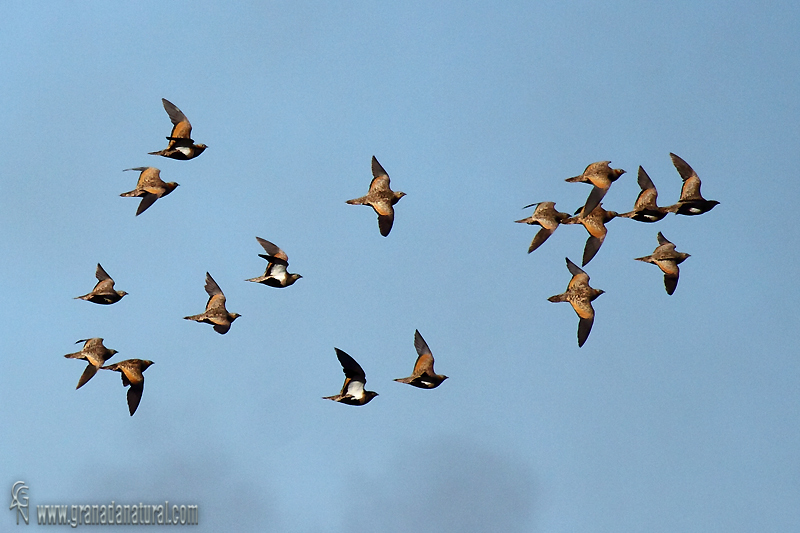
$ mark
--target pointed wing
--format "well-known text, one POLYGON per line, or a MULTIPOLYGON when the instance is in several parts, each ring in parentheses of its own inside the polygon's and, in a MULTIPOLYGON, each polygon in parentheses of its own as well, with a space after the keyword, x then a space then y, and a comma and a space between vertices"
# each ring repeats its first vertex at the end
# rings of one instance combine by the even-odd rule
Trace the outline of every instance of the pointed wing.
POLYGON ((655 186, 649 176, 643 168, 643 167, 639 166, 638 170, 638 174, 637 181, 642 191, 649 189, 655 189, 655 186))
MULTIPOLYGON (((377 207, 373 206, 378 214, 378 222, 379 228, 381 235, 385 237, 389 235, 393 225, 394 213, 393 207, 389 204, 385 204, 385 207, 388 207, 386 214, 382 214, 377 207)), ((380 204, 378 205, 384 206, 384 204, 380 204)))
POLYGON ((170 140, 187 139, 191 142, 191 125, 187 117, 181 112, 179 108, 167 100, 162 98, 162 103, 165 110, 169 116, 171 121, 174 126, 170 135, 173 139, 170 140))
POLYGON ((673 163, 683 180, 683 184, 681 192, 681 200, 688 200, 703 199, 700 191, 701 181, 692 167, 681 158, 673 153, 669 153, 673 163))
POLYGON ((434 359, 430 349, 418 330, 416 329, 414 343, 418 356, 412 375, 416 376, 420 376, 427 373, 429 375, 434 375, 433 367, 434 365, 434 359))
POLYGON ((675 291, 678 283, 679 276, 678 272, 678 268, 676 265, 675 270, 676 270, 674 274, 664 273, 664 283, 666 291, 668 295, 672 295, 675 291))
POLYGON ((582 347, 589 335, 592 328, 593 322, 594 317, 592 316, 588 318, 582 318, 579 320, 578 331, 578 343, 579 347, 582 347))
POLYGON ((373 155, 371 163, 372 173, 375 178, 382 177, 386 177, 388 182, 388 174, 380 164, 377 160, 375 156, 373 155))
POLYGON ((569 271, 573 276, 577 276, 581 274, 585 275, 588 282, 588 276, 581 268, 576 265, 568 258, 566 258, 567 267, 569 271))
POLYGON ((366 384, 365 373, 359 364, 347 353, 337 348, 334 348, 338 359, 343 369, 343 371, 347 378, 361 381, 366 384))
POLYGON ((688 180, 692 178, 698 178, 696 173, 689 164, 685 162, 682 158, 673 153, 669 153, 671 158, 674 166, 679 173, 683 181, 688 180))
POLYGON ((554 230, 543 227, 543 228, 539 230, 533 239, 528 249, 528 253, 531 253, 544 243, 552 234, 554 230))
MULTIPOLYGON (((586 266, 593 258, 597 253, 602 245, 604 241, 605 235, 601 237, 590 236, 587 240, 585 245, 584 252, 582 260, 582 266, 586 266)), ((588 275, 587 280, 588 282, 588 275)))
POLYGON ((594 210, 600 203, 604 197, 608 189, 594 186, 588 197, 585 205, 583 209, 583 214, 591 214, 594 210))
POLYGON ((207 310, 216 307, 224 307, 226 300, 222 291, 218 285, 207 271, 205 289, 209 297, 206 308, 207 310))
POLYGON ((107 280, 111 280, 111 278, 99 263, 97 265, 96 274, 96 278, 100 281, 107 280))
POLYGON ((89 363, 82 374, 76 387, 76 390, 80 388, 92 378, 96 374, 98 367, 91 363, 89 363))
POLYGON ((136 212, 136 216, 138 216, 152 206, 159 197, 159 195, 147 192, 143 195, 139 205, 136 212))
POLYGON ((257 242, 262 246, 267 253, 267 258, 260 254, 259 255, 272 262, 276 262, 281 261, 288 264, 288 257, 284 251, 274 244, 266 240, 259 237, 256 237, 257 242))
POLYGON ((143 380, 140 384, 132 384, 129 389, 127 395, 127 400, 129 408, 130 416, 134 416, 133 415, 137 409, 142 397, 144 386, 143 380))
POLYGON ((641 191, 635 203, 635 209, 640 210, 648 207, 652 208, 656 208, 657 191, 652 181, 644 169, 640 165, 638 176, 638 183, 641 189, 641 191))

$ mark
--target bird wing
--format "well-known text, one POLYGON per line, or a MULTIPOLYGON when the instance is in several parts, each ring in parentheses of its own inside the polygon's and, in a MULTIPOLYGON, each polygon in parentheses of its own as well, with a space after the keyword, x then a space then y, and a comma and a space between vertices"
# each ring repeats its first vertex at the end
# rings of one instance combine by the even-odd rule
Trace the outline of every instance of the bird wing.
POLYGON ((111 280, 111 278, 99 263, 97 265, 96 274, 96 278, 100 281, 107 280, 111 280))
MULTIPOLYGON (((270 260, 274 258, 288 263, 288 257, 284 251, 276 245, 266 240, 259 237, 255 238, 264 249, 267 253, 267 257, 264 259, 270 260)), ((261 257, 265 257, 263 255, 259 254, 261 257)))
POLYGON ((162 98, 162 102, 165 110, 174 126, 170 135, 173 139, 170 140, 187 139, 191 142, 194 142, 190 139, 192 127, 188 119, 179 108, 167 100, 162 98))
POLYGON ((344 374, 350 379, 362 381, 362 388, 366 381, 365 374, 361 366, 347 353, 337 348, 335 348, 336 355, 343 369, 344 374))
POLYGON ((382 177, 386 177, 388 183, 388 174, 380 164, 377 160, 375 156, 372 156, 371 167, 374 178, 382 177))

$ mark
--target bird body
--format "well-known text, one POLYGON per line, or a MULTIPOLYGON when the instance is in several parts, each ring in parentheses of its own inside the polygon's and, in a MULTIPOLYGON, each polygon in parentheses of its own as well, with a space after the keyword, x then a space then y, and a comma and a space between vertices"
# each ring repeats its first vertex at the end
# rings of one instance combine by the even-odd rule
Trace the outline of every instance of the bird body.
POLYGON ((192 159, 200 155, 207 147, 205 144, 195 144, 191 136, 192 127, 186 116, 173 104, 167 100, 162 98, 162 103, 173 125, 172 133, 166 138, 169 140, 168 147, 160 151, 153 152, 149 152, 150 155, 158 155, 178 160, 187 160, 192 159))
POLYGON ((374 177, 370 185, 367 195, 355 199, 347 200, 346 203, 352 205, 370 205, 378 215, 378 224, 381 235, 385 237, 389 234, 392 228, 394 217, 394 206, 405 194, 404 192, 392 191, 390 187, 390 178, 386 172, 374 156, 372 157, 372 172, 374 177))
POLYGON ((414 343, 418 356, 411 376, 404 378, 395 379, 394 381, 425 389, 430 389, 438 387, 448 377, 444 375, 439 375, 434 372, 434 359, 430 349, 422 337, 418 330, 416 329, 414 343))
POLYGON ((578 336, 578 344, 581 348, 587 339, 592 327, 595 314, 591 302, 604 293, 604 291, 595 289, 589 286, 589 277, 583 270, 573 263, 567 257, 566 261, 569 271, 573 275, 568 285, 567 292, 547 298, 551 302, 569 302, 579 317, 578 336))
POLYGON ((207 303, 205 312, 197 315, 183 317, 184 319, 208 324, 211 324, 216 332, 223 334, 227 333, 235 319, 241 316, 237 313, 229 313, 225 307, 226 299, 222 291, 218 285, 207 271, 205 289, 209 297, 207 303))
POLYGON ((74 298, 103 305, 109 305, 117 302, 129 293, 123 291, 114 289, 114 281, 102 267, 98 262, 96 270, 96 276, 98 282, 90 293, 74 298))
POLYGON ((77 384, 76 389, 80 388, 91 379, 107 360, 117 353, 117 350, 109 349, 104 346, 102 338, 79 339, 76 343, 84 342, 83 348, 78 352, 64 355, 65 358, 79 359, 86 360, 88 364, 77 384))
POLYGON ((364 405, 373 399, 378 393, 371 391, 365 390, 366 380, 365 373, 359 364, 349 355, 338 348, 334 348, 346 378, 340 393, 333 396, 324 397, 322 398, 350 405, 364 405))

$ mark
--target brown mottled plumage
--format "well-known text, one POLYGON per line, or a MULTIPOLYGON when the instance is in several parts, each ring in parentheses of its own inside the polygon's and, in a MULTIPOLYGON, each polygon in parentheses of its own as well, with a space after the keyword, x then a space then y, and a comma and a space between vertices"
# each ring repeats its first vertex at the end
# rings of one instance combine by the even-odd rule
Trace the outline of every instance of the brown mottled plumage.
POLYGON ((578 346, 582 347, 588 337, 592 327, 595 314, 591 302, 604 293, 604 291, 595 289, 589 286, 589 277, 583 270, 566 258, 567 267, 573 276, 570 281, 566 292, 547 298, 551 302, 567 302, 571 304, 576 313, 579 317, 578 336, 578 346))
POLYGON ((378 216, 379 229, 382 236, 387 237, 392 228, 394 217, 394 205, 406 194, 403 192, 395 192, 390 189, 390 178, 386 172, 373 155, 372 162, 372 172, 374 177, 370 185, 367 195, 346 201, 347 204, 354 205, 369 205, 374 209, 378 216))
POLYGON ((665 238, 660 231, 657 236, 659 245, 650 256, 635 258, 637 260, 657 265, 661 269, 664 274, 664 283, 667 294, 672 295, 677 287, 679 276, 679 269, 678 265, 691 256, 689 254, 676 251, 675 245, 665 238))
POLYGON ((206 311, 201 314, 184 317, 184 319, 195 321, 212 325, 214 330, 221 334, 227 333, 235 319, 241 316, 237 313, 229 313, 225 307, 226 299, 222 291, 218 285, 207 271, 205 289, 209 297, 206 307, 206 311))
POLYGON ((438 387, 448 377, 444 375, 439 375, 434 372, 434 359, 430 349, 417 329, 415 333, 414 343, 418 356, 411 376, 393 380, 398 382, 411 385, 419 388, 430 389, 438 387))
POLYGON ((141 400, 144 387, 144 380, 143 373, 153 362, 148 360, 134 359, 128 359, 112 365, 100 367, 104 369, 121 372, 122 383, 125 387, 130 386, 127 395, 127 401, 129 408, 130 416, 133 416, 141 400))
POLYGON ((322 398, 350 405, 364 405, 379 394, 377 392, 365 390, 366 380, 365 373, 359 364, 349 355, 338 348, 334 348, 346 378, 340 393, 336 395, 322 398))
POLYGON ((677 204, 669 207, 669 209, 678 214, 691 216, 702 214, 714 208, 720 202, 713 200, 706 200, 700 193, 701 182, 693 168, 681 158, 673 153, 670 154, 673 164, 680 175, 683 181, 680 198, 677 204))
POLYGON ((173 104, 167 100, 162 98, 162 103, 174 126, 170 134, 167 138, 169 141, 167 148, 160 151, 148 153, 151 155, 158 155, 178 160, 187 160, 192 159, 200 155, 207 147, 205 144, 195 144, 191 136, 192 127, 186 116, 173 104))
POLYGON ((541 228, 534 237, 528 249, 528 254, 535 250, 545 242, 554 232, 557 228, 559 224, 571 216, 567 213, 558 212, 555 208, 555 202, 538 202, 540 203, 531 204, 522 209, 536 205, 537 206, 532 215, 527 218, 515 221, 518 223, 525 223, 531 225, 535 224, 541 226, 541 228))
POLYGON ((619 215, 613 211, 606 211, 602 206, 602 204, 598 204, 596 208, 586 217, 582 208, 578 210, 579 215, 568 219, 562 222, 564 224, 582 224, 586 229, 590 235, 586 242, 582 262, 582 267, 589 263, 599 250, 604 241, 607 231, 605 224, 609 221, 619 215))
POLYGON ((591 213, 598 206, 613 182, 617 180, 625 171, 621 169, 612 169, 610 166, 610 161, 602 161, 589 164, 581 175, 565 179, 568 182, 576 182, 593 184, 593 188, 584 206, 584 213, 591 213))
POLYGON ((256 237, 257 243, 258 241, 267 253, 258 255, 269 262, 263 275, 255 278, 245 280, 263 284, 277 288, 283 288, 291 285, 298 279, 303 277, 299 274, 287 272, 288 262, 288 256, 284 251, 274 244, 260 237, 256 237))
POLYGON ((141 172, 135 189, 119 195, 123 197, 137 197, 142 198, 137 210, 136 215, 137 216, 149 208, 158 199, 171 193, 179 184, 172 182, 165 182, 160 179, 160 170, 154 167, 136 167, 123 170, 128 171, 132 170, 141 172))
POLYGON ((117 302, 129 293, 119 290, 114 290, 114 281, 106 272, 98 262, 96 270, 96 276, 98 282, 90 293, 74 298, 104 305, 109 305, 117 302))
POLYGON ((102 338, 79 339, 76 343, 85 343, 81 351, 75 353, 67 354, 63 357, 68 358, 87 360, 88 364, 79 380, 76 389, 80 388, 91 379, 107 360, 117 353, 117 350, 109 349, 104 346, 102 338))
POLYGON ((644 169, 640 166, 638 170, 638 181, 641 191, 636 200, 633 211, 617 215, 620 217, 630 218, 638 221, 651 223, 656 222, 664 218, 669 212, 674 211, 669 207, 658 207, 656 202, 658 193, 654 184, 644 169))

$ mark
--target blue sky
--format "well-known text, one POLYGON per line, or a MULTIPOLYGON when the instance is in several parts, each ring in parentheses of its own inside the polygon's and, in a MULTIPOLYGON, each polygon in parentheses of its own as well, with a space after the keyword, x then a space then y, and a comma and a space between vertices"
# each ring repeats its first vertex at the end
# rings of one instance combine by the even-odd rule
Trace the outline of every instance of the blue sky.
POLYGON ((636 2, 403 2, 290 2, 137 4, 44 2, 0 7, 0 159, 0 246, 4 251, 0 391, 0 487, 26 480, 32 504, 175 501, 200 505, 200 531, 340 532, 345 531, 796 531, 800 523, 800 361, 792 332, 798 327, 796 275, 800 235, 792 220, 800 190, 797 180, 800 9, 794 3, 682 2, 659 5, 636 2), (570 281, 564 258, 579 262, 587 235, 581 226, 563 226, 533 255, 525 252, 537 228, 512 222, 529 214, 522 206, 547 199, 570 213, 582 205, 591 188, 563 182, 599 159, 627 170, 603 199, 606 209, 629 211, 639 191, 635 171, 642 165, 658 187, 661 206, 677 202, 681 183, 668 152, 679 154, 699 173, 705 196, 722 204, 698 218, 670 215, 656 225, 613 219, 603 248, 585 269, 601 295, 592 332, 583 349, 576 346, 577 317, 568 305, 547 302, 570 281), (77 339, 98 336, 120 353, 110 362, 131 358, 153 359, 139 411, 130 418, 118 374, 103 371, 76 392, 83 364, 63 358, 77 339), (373 154, 390 174, 393 189, 404 191, 389 238, 380 237, 372 209, 343 203, 367 192, 373 154), (165 146, 170 124, 160 98, 174 102, 192 121, 194 139, 210 146, 199 158, 185 162, 146 155, 165 146), (339 391, 343 377, 333 346, 353 355, 380 396, 361 408, 321 400, 339 391), (203 311, 205 271, 212 273, 240 318, 225 336, 181 317, 203 311), (242 281, 264 272, 256 234, 281 246, 302 279, 282 291, 242 281), (419 329, 449 381, 427 392, 391 381, 412 371, 414 329, 419 329), (136 174, 122 169, 151 165, 181 187, 135 218, 137 200, 118 197, 135 186, 136 174), (659 269, 632 259, 652 253, 658 230, 687 254, 677 291, 667 297, 659 269), (110 307, 72 299, 91 290, 98 261, 130 296, 110 307))

